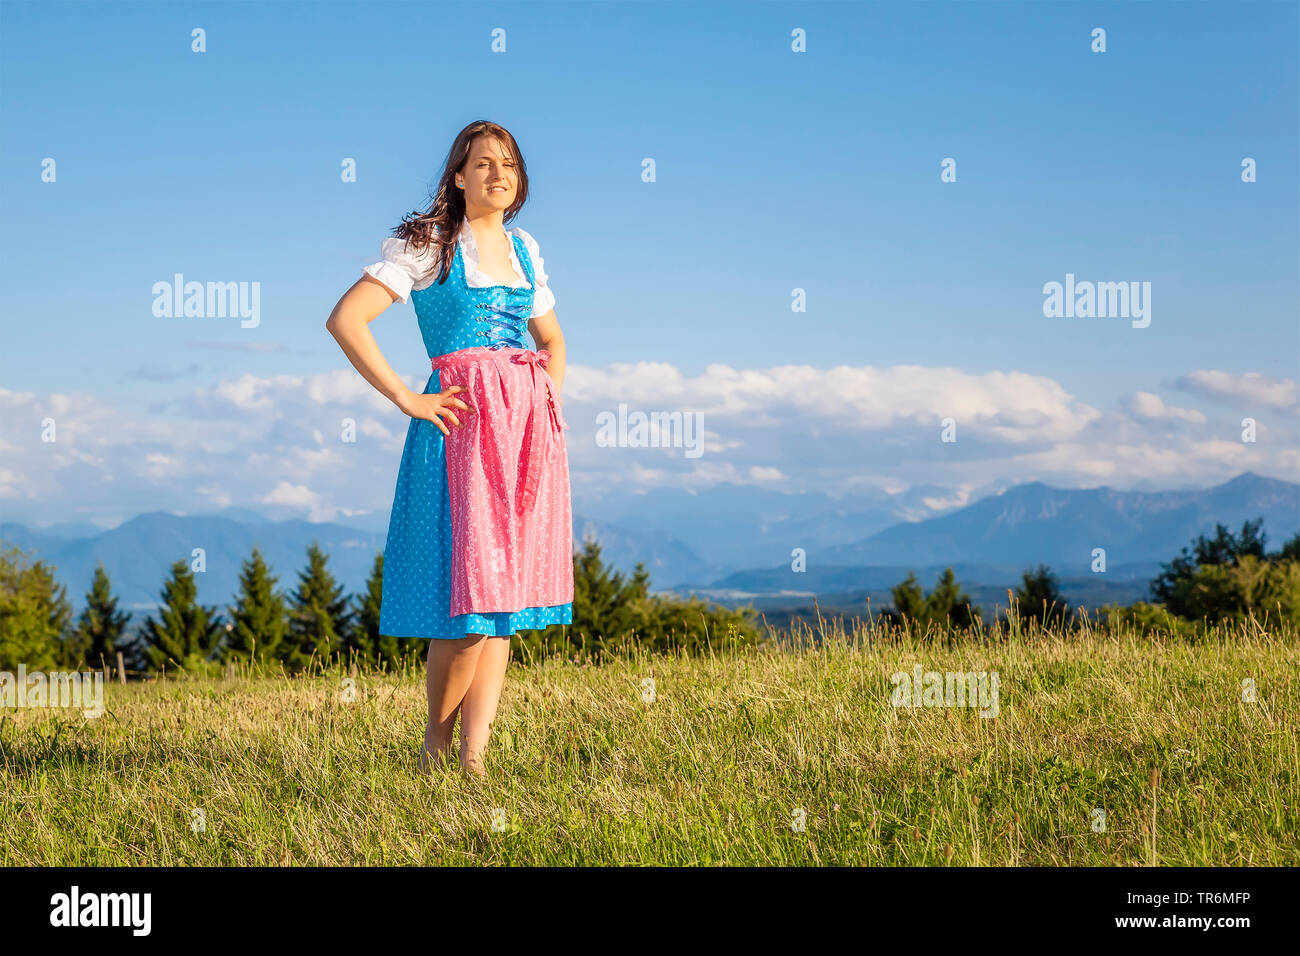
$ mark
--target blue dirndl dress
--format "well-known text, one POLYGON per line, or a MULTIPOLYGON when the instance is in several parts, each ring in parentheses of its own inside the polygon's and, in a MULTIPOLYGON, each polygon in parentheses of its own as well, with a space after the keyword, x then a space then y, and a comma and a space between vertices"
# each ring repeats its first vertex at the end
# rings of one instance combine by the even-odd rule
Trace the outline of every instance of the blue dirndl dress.
MULTIPOLYGON (((519 631, 572 623, 572 603, 521 608, 516 611, 451 615, 452 521, 445 438, 434 422, 413 418, 409 425, 399 471, 385 548, 379 632, 389 636, 456 640, 469 634, 507 637, 519 631)), ((484 311, 505 318, 492 320, 498 327, 525 326, 533 308, 536 279, 527 246, 518 235, 510 237, 528 285, 524 288, 499 285, 479 289, 468 285, 459 242, 447 280, 410 293, 430 360, 457 350, 484 346, 484 311)), ((424 389, 425 395, 441 391, 440 372, 435 367, 424 389)))

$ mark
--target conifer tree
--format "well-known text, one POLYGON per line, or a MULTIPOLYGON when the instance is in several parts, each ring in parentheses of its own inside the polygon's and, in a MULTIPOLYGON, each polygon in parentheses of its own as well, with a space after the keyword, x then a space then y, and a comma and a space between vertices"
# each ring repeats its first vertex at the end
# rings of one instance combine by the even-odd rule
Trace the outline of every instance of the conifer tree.
POLYGON ((574 555, 574 595, 571 627, 550 627, 544 634, 548 647, 557 643, 568 643, 574 646, 598 649, 602 642, 622 639, 634 634, 644 635, 649 632, 655 608, 649 598, 649 574, 643 563, 638 563, 630 577, 603 562, 601 547, 593 537, 583 541, 583 549, 574 555))
POLYGON ((951 567, 940 574, 932 591, 925 594, 914 572, 909 572, 907 578, 891 589, 892 607, 882 612, 882 618, 894 626, 906 626, 909 622, 927 630, 932 626, 942 629, 950 628, 960 630, 971 626, 980 616, 979 608, 971 605, 969 596, 963 592, 951 567))
POLYGON ((284 595, 277 590, 278 578, 272 574, 259 549, 255 546, 250 557, 242 564, 236 604, 229 611, 232 626, 222 649, 222 660, 269 662, 277 659, 288 630, 287 607, 284 595))
POLYGON ((161 594, 162 602, 156 619, 152 614, 146 619, 140 633, 148 666, 153 670, 160 670, 171 662, 174 666, 191 667, 211 658, 225 632, 220 615, 215 607, 205 607, 198 603, 196 581, 187 561, 181 558, 171 566, 171 578, 165 583, 161 594))
POLYGON ((1034 619, 1044 626, 1059 625, 1068 618, 1069 609, 1060 591, 1058 580, 1046 565, 1040 564, 1022 574, 1022 584, 1014 590, 1018 614, 1022 620, 1034 619))
POLYGON ((1280 551, 1269 557, 1275 560, 1285 561, 1287 560, 1300 562, 1300 532, 1298 532, 1284 543, 1280 551))
POLYGON ((645 614, 644 602, 648 594, 649 576, 643 564, 639 564, 630 579, 604 563, 598 542, 593 539, 584 540, 582 551, 574 556, 574 591, 572 633, 587 641, 621 637, 643 625, 645 614))
POLYGON ((112 594, 109 578, 101 561, 94 574, 91 590, 86 594, 86 605, 80 616, 75 633, 75 644, 79 660, 95 668, 114 663, 116 652, 126 650, 125 630, 130 619, 130 613, 118 611, 118 598, 112 594))
POLYGON ((429 644, 429 640, 413 637, 399 637, 380 633, 384 555, 380 551, 375 558, 373 566, 362 593, 356 596, 357 609, 356 630, 361 636, 356 638, 358 651, 365 647, 368 660, 376 664, 394 664, 405 655, 410 655, 420 660, 424 660, 429 644))
POLYGON ((650 574, 641 562, 628 575, 605 563, 598 541, 589 537, 574 558, 574 594, 571 625, 553 625, 540 632, 519 633, 520 660, 531 661, 562 651, 567 657, 577 651, 597 661, 607 652, 631 640, 650 650, 698 653, 720 641, 751 644, 760 636, 752 609, 728 609, 694 597, 684 600, 668 594, 650 594, 650 574))
POLYGON ((71 608, 66 598, 66 588, 56 583, 53 568, 39 561, 29 564, 27 555, 13 547, 0 551, 0 669, 13 670, 21 663, 30 670, 51 669, 63 663, 65 634, 71 617, 71 608))
POLYGON ((347 649, 355 652, 357 659, 377 665, 381 660, 391 661, 396 659, 400 651, 400 642, 397 638, 380 635, 379 628, 382 596, 383 552, 378 552, 375 557, 372 569, 361 594, 357 595, 357 620, 351 638, 347 643, 347 649))
POLYGON ((338 585, 327 567, 327 557, 314 542, 308 549, 308 565, 299 575, 299 584, 291 599, 288 638, 282 645, 280 659, 293 669, 303 668, 314 656, 321 661, 327 661, 344 647, 350 636, 354 614, 350 599, 343 595, 343 585, 338 585))
POLYGON ((925 600, 922 588, 914 572, 909 571, 907 578, 890 590, 893 602, 892 612, 886 612, 886 616, 897 625, 902 626, 905 621, 923 622, 925 618, 925 600))
POLYGON ((1162 565, 1162 572, 1152 580, 1149 586, 1154 601, 1165 605, 1170 612, 1182 616, 1195 617, 1180 595, 1186 592, 1185 584, 1194 578, 1199 568, 1210 566, 1234 566, 1242 556, 1264 557, 1266 553, 1267 536, 1262 532, 1263 518, 1244 521, 1240 534, 1235 534, 1224 525, 1216 523, 1215 534, 1212 538, 1200 534, 1189 548, 1185 547, 1170 563, 1162 565))
POLYGON ((956 579, 952 568, 948 567, 939 577, 933 590, 926 598, 926 608, 930 617, 936 624, 961 629, 971 626, 980 615, 978 607, 972 606, 970 596, 963 592, 956 579))

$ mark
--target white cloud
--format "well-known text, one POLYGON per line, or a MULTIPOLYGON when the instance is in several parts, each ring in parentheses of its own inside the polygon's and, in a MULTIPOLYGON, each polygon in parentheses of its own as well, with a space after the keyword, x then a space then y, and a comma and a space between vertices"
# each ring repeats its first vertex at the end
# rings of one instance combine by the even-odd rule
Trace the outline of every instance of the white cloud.
POLYGON ((14 472, 8 469, 0 469, 0 498, 10 498, 17 497, 20 493, 19 489, 22 483, 20 477, 14 472))
POLYGON ((1204 424, 1207 420, 1205 415, 1199 411, 1165 404, 1159 397, 1149 392, 1137 391, 1128 399, 1126 406, 1132 415, 1149 421, 1168 420, 1181 420, 1196 424, 1204 424))
POLYGON ((973 486, 963 485, 953 490, 951 494, 944 496, 926 496, 922 500, 926 507, 937 513, 962 507, 970 502, 973 486))
POLYGON ((153 478, 162 478, 182 473, 182 460, 177 456, 158 453, 149 453, 144 456, 144 473, 153 478))
POLYGON ((290 376, 280 376, 272 378, 260 378, 250 374, 246 374, 237 379, 220 383, 212 391, 215 396, 228 402, 239 409, 248 411, 270 410, 271 406, 270 391, 301 387, 303 379, 290 376))
POLYGON ((202 486, 197 489, 198 492, 208 498, 212 505, 218 508, 225 508, 231 505, 232 499, 229 494, 219 487, 213 486, 202 486))
MULTIPOLYGON (((1153 391, 1140 391, 1092 405, 1053 380, 1024 372, 972 373, 924 366, 738 369, 718 363, 693 376, 664 363, 630 363, 598 368, 571 363, 565 380, 564 409, 573 493, 635 494, 663 486, 689 491, 729 482, 795 491, 923 490, 915 506, 943 510, 966 503, 975 491, 1008 480, 1037 480, 1068 487, 1110 484, 1118 487, 1206 485, 1246 470, 1288 477, 1300 464, 1297 418, 1261 417, 1257 444, 1239 442, 1240 416, 1235 410, 1214 415, 1170 403, 1153 391), (601 447, 595 442, 597 416, 623 404, 631 411, 700 413, 702 456, 692 457, 665 432, 666 447, 601 447), (941 441, 943 419, 955 419, 957 442, 941 441)), ((182 511, 261 504, 320 520, 389 508, 409 420, 350 369, 335 369, 315 375, 261 377, 248 374, 198 387, 188 398, 152 410, 115 405, 90 394, 0 391, 0 492, 5 520, 92 520, 158 508, 182 511), (56 420, 58 441, 41 442, 42 419, 56 420), (355 421, 355 442, 344 441, 343 420, 355 421)), ((1178 389, 1220 395, 1258 393, 1279 409, 1295 401, 1294 384, 1202 370, 1178 380, 1178 389)))
POLYGON ((337 369, 330 372, 312 376, 306 386, 307 395, 315 404, 330 405, 363 406, 381 413, 392 407, 390 402, 352 369, 337 369))
POLYGON ((1296 408, 1299 403, 1296 381, 1289 379, 1271 379, 1257 373, 1234 374, 1211 370, 1198 370, 1180 378, 1175 384, 1178 388, 1209 398, 1247 408, 1251 406, 1286 409, 1296 408))
POLYGON ((565 383, 565 403, 594 404, 614 412, 619 402, 643 409, 700 411, 707 421, 747 415, 759 426, 791 421, 791 410, 823 422, 864 430, 930 421, 936 429, 945 416, 991 428, 1004 440, 1012 442, 1074 434, 1100 415, 1098 411, 1068 395, 1057 382, 1022 372, 975 374, 949 368, 898 366, 885 368, 837 366, 828 370, 807 366, 780 366, 763 370, 738 370, 721 364, 709 365, 699 377, 687 379, 671 365, 643 363, 613 365, 603 369, 570 364, 565 383))
POLYGON ((301 484, 293 485, 286 481, 279 481, 271 492, 259 499, 263 504, 285 506, 290 508, 307 510, 310 521, 330 521, 339 514, 340 508, 323 506, 320 494, 301 484))

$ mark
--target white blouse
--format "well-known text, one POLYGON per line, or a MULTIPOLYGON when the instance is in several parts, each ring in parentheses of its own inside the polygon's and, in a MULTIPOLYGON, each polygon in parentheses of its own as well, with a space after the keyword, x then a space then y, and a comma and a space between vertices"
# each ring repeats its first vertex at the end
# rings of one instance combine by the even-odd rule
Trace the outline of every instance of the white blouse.
MULTIPOLYGON (((381 247, 382 260, 365 267, 364 271, 393 292, 403 303, 407 302, 411 291, 429 287, 438 278, 433 272, 434 261, 431 246, 418 252, 407 252, 407 240, 391 237, 383 240, 381 247)), ((523 240, 531 258, 536 284, 532 317, 544 315, 554 307, 555 298, 550 289, 537 243, 530 234, 520 228, 512 226, 505 230, 507 235, 516 235, 523 240)), ((479 270, 479 257, 472 229, 466 219, 459 232, 458 241, 469 287, 483 288, 502 284, 479 270)), ((510 262, 517 278, 512 288, 528 287, 512 241, 510 245, 510 262)))

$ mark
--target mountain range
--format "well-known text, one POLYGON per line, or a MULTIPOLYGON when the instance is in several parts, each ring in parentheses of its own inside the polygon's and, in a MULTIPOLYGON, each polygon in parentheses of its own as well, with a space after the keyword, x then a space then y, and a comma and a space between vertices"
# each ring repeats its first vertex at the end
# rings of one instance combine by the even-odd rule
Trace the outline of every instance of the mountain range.
MULTIPOLYGON (((942 568, 951 565, 967 589, 993 595, 1018 582, 1020 573, 1031 564, 1046 563, 1072 588, 1126 603, 1144 596, 1148 579, 1198 535, 1212 533, 1216 522, 1238 529, 1243 521, 1262 518, 1273 549, 1300 530, 1300 485, 1247 473, 1210 489, 1156 492, 1057 489, 1038 482, 1012 486, 934 517, 901 521, 922 511, 924 498, 942 497, 942 489, 919 489, 887 502, 866 496, 840 500, 817 494, 792 495, 748 486, 718 486, 700 493, 663 489, 639 497, 586 501, 574 520, 575 548, 589 536, 600 542, 606 561, 625 571, 644 561, 655 589, 699 593, 727 603, 751 603, 771 609, 820 601, 888 601, 888 588, 914 570, 928 589, 942 568), (1106 575, 1092 573, 1094 548, 1106 549, 1106 575), (803 570, 795 570, 795 554, 803 554, 803 570)), ((207 571, 197 577, 203 602, 226 605, 236 588, 240 565, 256 544, 286 589, 294 585, 308 545, 315 541, 328 553, 333 574, 351 591, 359 591, 384 540, 382 516, 330 523, 270 519, 246 508, 203 515, 141 514, 108 531, 72 522, 38 528, 0 523, 0 538, 53 564, 74 605, 80 604, 98 562, 103 562, 125 607, 142 611, 154 606, 171 563, 202 547, 207 571)))

